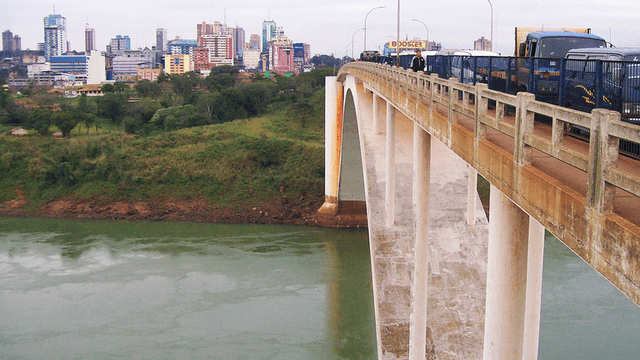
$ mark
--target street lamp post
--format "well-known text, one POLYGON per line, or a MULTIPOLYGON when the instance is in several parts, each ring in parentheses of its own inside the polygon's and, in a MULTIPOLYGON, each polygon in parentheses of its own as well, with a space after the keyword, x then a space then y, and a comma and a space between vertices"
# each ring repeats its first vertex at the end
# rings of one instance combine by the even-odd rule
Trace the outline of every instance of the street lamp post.
POLYGON ((428 49, 429 45, 429 31, 427 25, 423 22, 417 19, 411 19, 414 21, 421 23, 425 27, 427 35, 426 39, 427 43, 425 50, 430 50, 428 49))
POLYGON ((367 24, 367 18, 372 11, 376 9, 383 8, 387 7, 383 5, 382 6, 378 6, 373 8, 369 11, 365 17, 364 26, 364 51, 368 50, 367 49, 366 45, 367 35, 366 31, 367 29, 366 22, 367 24))
POLYGON ((396 49, 396 67, 399 67, 399 49, 400 29, 400 0, 398 0, 397 13, 397 22, 396 49))
POLYGON ((364 28, 360 28, 358 29, 354 32, 352 36, 352 40, 351 45, 352 43, 352 59, 354 59, 354 45, 353 45, 355 40, 354 39, 355 34, 359 31, 362 30, 364 30, 364 28))
POLYGON ((493 8, 492 4, 490 0, 487 0, 489 3, 491 11, 491 17, 490 30, 490 34, 491 50, 493 50, 493 8))

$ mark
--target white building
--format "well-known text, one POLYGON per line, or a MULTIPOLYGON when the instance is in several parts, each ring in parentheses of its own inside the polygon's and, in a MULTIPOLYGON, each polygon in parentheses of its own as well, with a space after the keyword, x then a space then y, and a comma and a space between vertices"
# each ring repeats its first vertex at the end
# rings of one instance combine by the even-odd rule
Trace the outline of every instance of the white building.
POLYGON ((260 55, 261 51, 258 49, 247 49, 243 50, 243 62, 245 69, 255 69, 259 67, 260 59, 260 55))
POLYGON ((51 70, 50 63, 35 63, 37 64, 32 64, 27 66, 28 72, 27 72, 29 80, 30 79, 34 79, 41 73, 51 70))
POLYGON ((100 84, 106 81, 105 62, 106 62, 104 53, 94 50, 87 53, 87 84, 100 84))
POLYGON ((233 65, 235 52, 234 49, 233 35, 229 34, 212 34, 210 35, 202 35, 200 40, 203 46, 209 48, 209 63, 216 66, 223 65, 233 65))

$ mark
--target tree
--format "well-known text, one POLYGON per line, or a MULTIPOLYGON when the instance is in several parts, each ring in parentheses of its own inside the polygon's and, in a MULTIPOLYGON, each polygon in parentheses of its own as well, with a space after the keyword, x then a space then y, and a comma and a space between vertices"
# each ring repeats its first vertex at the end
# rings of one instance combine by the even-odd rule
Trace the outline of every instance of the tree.
POLYGON ((207 118, 209 123, 216 123, 218 119, 218 115, 217 113, 220 109, 220 105, 222 101, 220 92, 210 92, 212 93, 204 94, 199 97, 197 105, 202 112, 207 118))
POLYGON ((56 113, 53 117, 53 124, 62 132, 63 136, 69 136, 71 130, 77 126, 78 122, 77 120, 70 112, 61 111, 56 113))
POLYGON ((129 91, 130 89, 129 85, 126 84, 126 83, 118 81, 119 82, 115 82, 114 87, 114 91, 118 93, 121 93, 129 91))
POLYGON ((185 102, 189 104, 196 102, 197 98, 194 92, 196 87, 200 84, 200 78, 198 74, 194 72, 190 72, 183 74, 174 74, 170 75, 169 79, 172 89, 175 93, 179 94, 183 97, 185 102))
POLYGON ((313 107, 309 100, 310 99, 304 98, 303 99, 299 101, 294 105, 294 110, 295 108, 296 112, 300 118, 301 126, 303 128, 305 128, 307 118, 311 115, 313 111, 313 107))
POLYGON ((103 97, 98 97, 97 101, 98 103, 98 115, 111 119, 114 124, 116 124, 120 118, 124 115, 126 100, 125 96, 121 94, 109 93, 105 93, 103 97))
POLYGON ((160 109, 154 114, 153 118, 149 121, 149 125, 157 129, 161 129, 167 131, 201 125, 203 125, 202 118, 198 113, 193 105, 186 105, 180 106, 174 106, 167 108, 160 109))
POLYGON ((43 136, 48 134, 49 128, 52 122, 52 115, 50 111, 41 108, 37 108, 30 112, 30 113, 23 126, 28 129, 33 129, 43 136))
POLYGON ((134 85, 134 89, 140 96, 145 97, 154 97, 160 95, 162 91, 162 88, 160 84, 156 82, 152 82, 148 80, 142 80, 134 85))
POLYGON ((112 93, 116 91, 115 90, 114 85, 110 84, 106 83, 108 84, 104 84, 101 89, 104 94, 108 93, 112 93))
POLYGON ((221 66, 217 66, 212 68, 210 73, 205 80, 205 84, 211 91, 218 90, 231 87, 235 84, 239 71, 237 67, 228 65, 223 65, 221 66))
POLYGON ((275 92, 275 88, 273 83, 254 82, 256 83, 241 84, 237 89, 243 93, 244 93, 245 104, 244 105, 249 115, 261 115, 264 108, 272 98, 275 92))

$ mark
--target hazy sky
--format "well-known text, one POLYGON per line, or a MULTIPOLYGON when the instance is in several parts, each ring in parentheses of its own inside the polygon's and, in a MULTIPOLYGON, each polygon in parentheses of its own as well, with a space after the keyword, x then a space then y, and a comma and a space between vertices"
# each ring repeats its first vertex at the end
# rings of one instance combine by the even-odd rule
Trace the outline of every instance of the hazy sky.
MULTIPOLYGON (((107 1, 65 0, 56 2, 41 0, 0 0, 0 31, 9 30, 22 37, 22 49, 35 49, 38 42, 43 42, 43 18, 52 13, 55 4, 55 12, 67 18, 68 36, 72 49, 84 51, 84 29, 87 22, 95 29, 98 50, 104 50, 108 40, 118 34, 131 36, 133 48, 155 45, 155 28, 166 27, 170 40, 179 34, 182 38, 195 39, 197 22, 225 21, 225 7, 227 25, 244 27, 248 39, 252 33, 261 35, 261 24, 264 19, 274 19, 292 41, 310 43, 312 53, 344 55, 347 49, 350 55, 352 36, 356 54, 363 49, 364 31, 354 32, 363 27, 367 11, 382 4, 387 7, 370 12, 367 22, 367 48, 372 49, 382 48, 383 44, 396 38, 398 2, 385 0, 287 0, 253 1, 249 0, 215 1, 111 0, 107 1)), ((593 33, 601 36, 618 46, 640 46, 640 0, 493 0, 494 34, 494 50, 509 55, 514 51, 514 27, 591 27, 593 33)), ((421 23, 411 20, 417 18, 428 25, 429 40, 440 42, 444 47, 466 49, 473 48, 473 41, 483 36, 490 38, 491 9, 488 0, 400 0, 400 38, 426 38, 427 31, 421 23)))

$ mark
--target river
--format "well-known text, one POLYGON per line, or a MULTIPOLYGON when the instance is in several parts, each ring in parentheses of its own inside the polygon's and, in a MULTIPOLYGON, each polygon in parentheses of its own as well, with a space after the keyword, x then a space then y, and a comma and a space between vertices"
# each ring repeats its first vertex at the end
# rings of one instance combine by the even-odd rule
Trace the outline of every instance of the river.
MULTIPOLYGON (((289 226, 205 224, 174 222, 69 220, 0 217, 0 359, 376 359, 375 329, 367 230, 339 230, 289 226)), ((540 359, 640 359, 640 310, 555 239, 549 236, 546 243, 543 287, 540 359)))

